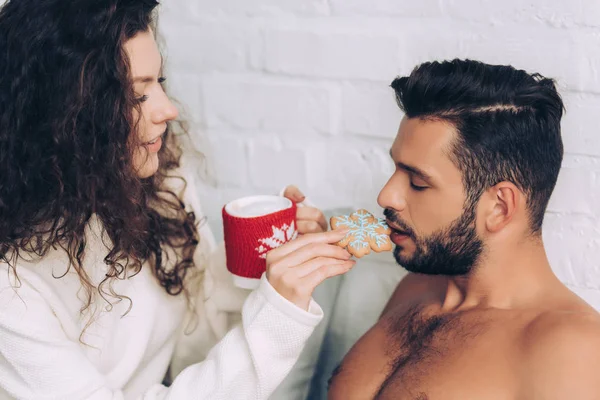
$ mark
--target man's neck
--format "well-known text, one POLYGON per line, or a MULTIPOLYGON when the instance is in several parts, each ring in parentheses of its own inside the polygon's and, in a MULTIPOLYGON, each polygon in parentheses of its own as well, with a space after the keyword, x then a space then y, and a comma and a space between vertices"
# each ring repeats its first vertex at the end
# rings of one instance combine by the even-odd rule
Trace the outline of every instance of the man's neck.
POLYGON ((550 288, 561 283, 552 271, 541 239, 531 239, 517 244, 513 243, 510 247, 504 247, 486 251, 477 266, 469 275, 457 277, 449 277, 447 290, 443 303, 443 309, 458 311, 479 308, 490 308, 509 309, 523 307, 533 304, 550 288))

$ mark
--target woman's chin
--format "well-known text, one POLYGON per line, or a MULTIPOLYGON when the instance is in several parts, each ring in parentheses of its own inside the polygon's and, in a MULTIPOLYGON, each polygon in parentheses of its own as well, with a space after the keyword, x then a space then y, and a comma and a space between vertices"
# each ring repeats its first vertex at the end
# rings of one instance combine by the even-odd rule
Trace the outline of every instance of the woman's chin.
POLYGON ((148 178, 152 176, 157 173, 159 166, 159 162, 157 154, 150 154, 145 162, 141 167, 137 169, 137 174, 139 178, 143 179, 148 178))

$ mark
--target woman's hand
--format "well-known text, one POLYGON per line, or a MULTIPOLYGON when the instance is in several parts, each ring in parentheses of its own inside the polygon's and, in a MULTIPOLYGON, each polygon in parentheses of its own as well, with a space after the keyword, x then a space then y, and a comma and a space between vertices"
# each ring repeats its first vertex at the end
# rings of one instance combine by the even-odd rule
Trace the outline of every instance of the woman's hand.
POLYGON ((323 233, 309 234, 304 235, 269 252, 266 259, 266 276, 273 288, 286 299, 303 309, 307 311, 314 289, 325 279, 345 273, 355 265, 355 261, 350 259, 351 255, 344 249, 334 244, 342 239, 348 231, 336 230, 323 233))
MULTIPOLYGON (((309 206, 302 206, 297 208, 297 229, 300 234, 315 233, 324 232, 328 230, 328 224, 322 211, 317 208, 309 206)), ((299 203, 305 200, 305 196, 296 186, 290 185, 284 191, 283 196, 297 203, 299 203)))

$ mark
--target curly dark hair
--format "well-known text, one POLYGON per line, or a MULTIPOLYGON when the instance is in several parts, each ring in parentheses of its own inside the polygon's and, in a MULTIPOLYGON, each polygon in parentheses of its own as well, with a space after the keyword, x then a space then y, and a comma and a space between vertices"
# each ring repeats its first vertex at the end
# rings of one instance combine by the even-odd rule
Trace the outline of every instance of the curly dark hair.
POLYGON ((137 126, 133 110, 141 111, 131 81, 129 60, 124 50, 124 43, 139 33, 152 29, 157 0, 9 0, 0 11, 0 260, 7 263, 15 273, 17 260, 25 253, 30 257, 42 257, 52 248, 62 248, 70 259, 68 269, 75 268, 89 299, 82 312, 90 305, 93 291, 97 290, 103 298, 114 293, 110 283, 139 272, 147 261, 161 285, 171 296, 186 292, 184 285, 186 274, 193 265, 193 255, 199 241, 194 213, 186 212, 181 197, 167 188, 166 182, 179 166, 181 152, 170 126, 164 136, 165 144, 158 154, 161 166, 154 176, 143 179, 138 177, 132 163, 131 137, 137 126), (108 267, 106 278, 95 288, 82 267, 86 251, 85 229, 94 214, 99 219, 112 245, 104 261, 108 267), (167 253, 176 255, 175 259, 168 260, 167 253))

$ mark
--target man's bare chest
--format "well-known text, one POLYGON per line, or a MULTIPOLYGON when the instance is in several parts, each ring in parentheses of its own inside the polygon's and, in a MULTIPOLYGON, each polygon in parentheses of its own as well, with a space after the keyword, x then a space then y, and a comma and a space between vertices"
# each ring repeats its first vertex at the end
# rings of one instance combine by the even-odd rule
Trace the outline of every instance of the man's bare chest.
MULTIPOLYGON (((496 393, 504 399, 516 383, 511 367, 512 347, 507 337, 497 330, 497 325, 481 318, 466 318, 456 315, 424 317, 418 308, 402 314, 400 318, 383 320, 364 336, 344 359, 331 382, 329 399, 408 399, 413 400, 438 399, 491 398, 489 393, 496 393)), ((512 330, 508 326, 506 335, 512 330)))

